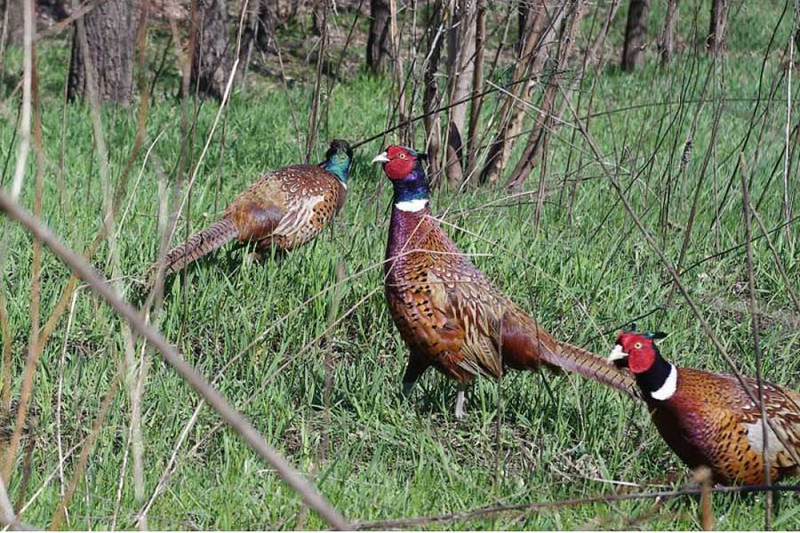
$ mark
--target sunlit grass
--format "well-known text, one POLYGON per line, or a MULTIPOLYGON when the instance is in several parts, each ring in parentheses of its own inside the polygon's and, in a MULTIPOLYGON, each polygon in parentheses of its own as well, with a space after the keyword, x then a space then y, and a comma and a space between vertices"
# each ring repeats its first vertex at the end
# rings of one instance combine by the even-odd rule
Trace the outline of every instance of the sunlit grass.
MULTIPOLYGON (((497 448, 497 384, 481 380, 468 395, 468 419, 457 423, 452 416, 453 385, 429 371, 409 403, 398 395, 406 353, 385 309, 381 285, 390 187, 369 160, 381 148, 377 140, 357 150, 348 201, 333 230, 285 258, 251 263, 242 250, 225 250, 189 270, 187 283, 168 282, 160 329, 208 379, 267 329, 264 340, 246 351, 218 382, 220 389, 301 472, 312 473, 322 492, 351 520, 370 520, 452 512, 497 503, 526 503, 595 496, 621 490, 617 483, 662 484, 672 474, 686 482, 687 472, 652 428, 644 408, 599 386, 563 376, 510 373, 502 386, 503 416, 497 448), (366 298, 333 332, 331 346, 318 339, 328 324, 338 261, 344 261, 347 278, 339 314, 366 298), (329 418, 324 412, 324 356, 330 349, 335 365, 329 418), (328 451, 319 463, 323 434, 327 434, 328 451)), ((447 221, 469 231, 447 230, 481 269, 559 338, 606 353, 616 328, 667 303, 669 276, 626 213, 580 136, 563 126, 551 143, 546 176, 549 188, 539 234, 533 231, 535 198, 508 207, 503 188, 436 193, 434 211, 451 208, 447 221), (575 178, 581 178, 571 218, 567 207, 575 178)), ((726 96, 716 146, 700 196, 697 218, 684 266, 743 242, 741 194, 734 166, 751 118, 766 41, 780 11, 742 7, 740 19, 761 29, 746 39, 737 28, 730 37, 732 54, 709 90, 686 171, 679 175, 680 158, 710 63, 702 51, 693 65, 689 52, 669 72, 650 67, 632 76, 609 67, 598 82, 593 104, 590 130, 609 162, 614 162, 636 210, 673 262, 678 257, 718 98, 726 96), (665 186, 673 181, 667 227, 659 223, 665 186), (725 205, 719 203, 730 178, 735 178, 725 205)), ((295 528, 301 508, 298 498, 227 428, 208 435, 219 419, 205 407, 182 449, 168 487, 149 511, 150 528, 295 528)), ((299 87, 235 96, 192 188, 188 220, 195 229, 215 219, 234 195, 266 170, 301 160, 290 108, 305 128, 310 92, 299 87)), ((72 247, 81 251, 98 231, 103 199, 86 108, 68 106, 64 174, 68 200, 61 206, 57 184, 62 109, 59 97, 67 51, 62 45, 42 48, 44 142, 47 158, 44 218, 72 247)), ((86 435, 123 350, 119 320, 84 289, 80 291, 66 349, 61 436, 67 449, 86 435)), ((459 528, 698 528, 697 499, 682 498, 655 504, 649 501, 586 505, 532 514, 455 523, 459 528)), ((690 269, 682 278, 717 335, 745 374, 755 373, 748 316, 730 307, 747 302, 744 248, 690 269)), ((155 355, 143 395, 146 487, 152 492, 199 398, 155 355)), ((118 393, 70 512, 72 528, 109 527, 129 428, 126 394, 118 393)), ((798 318, 763 239, 754 245, 759 302, 771 317, 760 332, 766 376, 774 382, 798 388, 797 328, 779 317, 798 318)), ((388 81, 359 77, 334 88, 317 158, 329 138, 363 139, 384 128, 388 81)), ((130 212, 120 232, 122 269, 131 280, 141 276, 158 251, 156 163, 149 160, 137 189, 129 188, 130 212)), ((65 318, 41 358, 34 398, 37 439, 29 497, 57 466, 55 418, 56 392, 66 322, 65 318)), ((726 365, 679 294, 671 306, 640 321, 639 328, 669 331, 662 353, 678 364, 725 371, 726 365)), ((784 147, 785 87, 783 101, 772 104, 759 146, 751 139, 745 152, 760 213, 769 227, 780 225, 780 179, 770 177, 784 147)), ((5 267, 16 376, 21 376, 29 326, 31 238, 11 227, 9 257, 5 267)), ((180 104, 159 92, 147 122, 147 142, 172 181, 181 143, 180 104)), ((763 525, 763 497, 717 496, 713 503, 719 529, 757 529, 763 525)), ((105 121, 114 178, 118 178, 132 145, 136 127, 134 110, 107 111, 105 121)), ((69 273, 51 254, 44 253, 42 309, 51 310, 69 273)), ((60 497, 57 476, 23 515, 24 522, 45 526, 60 497)), ((800 286, 796 229, 772 234, 794 287, 800 286)), ((784 496, 776 513, 775 527, 799 528, 798 496, 784 496)), ((129 476, 123 488, 119 525, 131 528, 138 509, 129 476)), ((197 115, 195 161, 218 108, 205 102, 197 115)), ((764 93, 780 71, 780 56, 767 57, 764 93)), ((12 126, 0 130, 0 152, 12 150, 12 126)), ((32 206, 33 178, 26 183, 24 201, 32 206)), ((536 168, 525 188, 535 190, 541 172, 536 168)), ((325 526, 313 513, 304 527, 325 526)), ((104 269, 105 249, 92 262, 104 269)), ((681 6, 685 24, 694 8, 681 6)), ((21 481, 18 474, 11 479, 12 495, 21 481)), ((182 219, 177 235, 183 237, 188 219, 182 219)))

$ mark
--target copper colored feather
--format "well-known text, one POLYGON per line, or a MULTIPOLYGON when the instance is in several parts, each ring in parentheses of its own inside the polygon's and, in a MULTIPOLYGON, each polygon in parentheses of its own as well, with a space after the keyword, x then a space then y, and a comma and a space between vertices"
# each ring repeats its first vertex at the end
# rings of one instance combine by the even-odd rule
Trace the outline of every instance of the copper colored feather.
POLYGON ((333 219, 345 202, 352 151, 346 141, 334 141, 328 151, 326 162, 321 165, 299 165, 284 167, 265 174, 231 202, 220 220, 190 237, 188 241, 173 248, 166 254, 164 274, 168 275, 181 270, 191 263, 234 239, 244 243, 254 243, 261 251, 274 246, 282 250, 290 250, 303 245, 315 238, 333 219))
MULTIPOLYGON (((715 483, 756 485, 765 483, 764 446, 764 427, 760 407, 749 398, 736 377, 693 369, 675 367, 662 358, 650 337, 630 332, 619 335, 612 358, 634 371, 658 431, 675 453, 691 468, 703 466, 710 467, 715 483), (674 371, 674 379, 669 375, 674 371)), ((766 426, 771 483, 790 475, 800 475, 800 394, 767 382, 762 382, 766 414, 770 423, 766 426)), ((745 376, 744 381, 758 400, 758 382, 745 376)))
POLYGON ((417 160, 407 173, 392 164, 403 153, 408 158, 416 157, 414 151, 400 147, 392 147, 375 159, 384 163, 384 170, 393 182, 395 190, 385 265, 385 293, 391 316, 410 352, 404 383, 407 390, 427 368, 432 367, 464 385, 480 375, 499 379, 505 368, 535 370, 544 364, 552 368, 562 368, 611 386, 637 397, 636 384, 630 376, 587 351, 555 340, 522 309, 486 279, 467 257, 447 236, 427 206, 427 182, 421 165, 417 160))

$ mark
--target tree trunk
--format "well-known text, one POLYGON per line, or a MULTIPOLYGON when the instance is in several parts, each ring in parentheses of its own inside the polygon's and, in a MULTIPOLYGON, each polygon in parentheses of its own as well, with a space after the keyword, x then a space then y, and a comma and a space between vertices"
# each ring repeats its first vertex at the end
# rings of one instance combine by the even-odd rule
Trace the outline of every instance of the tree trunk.
POLYGON ((463 169, 462 165, 463 159, 463 145, 460 132, 454 123, 450 121, 447 142, 445 165, 445 172, 447 179, 449 189, 454 190, 458 188, 463 179, 463 169))
MULTIPOLYGON (((469 127, 467 142, 467 165, 466 169, 467 179, 470 180, 477 163, 479 145, 478 130, 483 99, 480 93, 483 88, 483 74, 485 31, 486 0, 477 0, 475 52, 475 64, 473 74, 472 94, 469 127)), ((477 180, 473 180, 473 185, 477 185, 477 180)))
POLYGON ((511 141, 520 131, 525 108, 520 102, 529 99, 535 86, 539 83, 539 77, 550 55, 550 48, 556 45, 557 33, 568 10, 566 0, 557 5, 550 4, 545 0, 540 0, 527 23, 530 29, 526 35, 526 39, 516 65, 512 84, 508 91, 501 114, 496 137, 489 147, 487 158, 480 176, 481 183, 497 181, 509 159, 513 143, 511 141), (548 6, 552 6, 552 11, 548 13, 548 6))
POLYGON ((4 8, 7 9, 8 23, 7 21, 6 44, 13 45, 21 45, 23 40, 23 27, 22 8, 24 0, 6 0, 4 8))
POLYGON ((70 15, 66 9, 65 0, 36 0, 35 6, 39 17, 45 17, 57 22, 61 21, 67 18, 70 15))
POLYGON ((224 0, 196 0, 196 23, 192 25, 197 29, 195 36, 195 47, 192 64, 192 88, 196 88, 201 96, 214 98, 218 101, 222 101, 232 65, 232 56, 227 19, 227 12, 224 0))
POLYGON ((647 29, 649 16, 650 0, 630 0, 628 16, 626 26, 625 39, 621 65, 622 70, 630 72, 641 66, 644 60, 643 51, 647 34, 647 29))
MULTIPOLYGON (((450 102, 453 103, 468 99, 471 91, 475 62, 475 32, 476 0, 451 0, 451 26, 448 33, 448 66, 450 85, 450 102)), ((463 175, 462 162, 462 140, 468 107, 468 102, 455 105, 450 110, 450 121, 448 129, 447 146, 448 146, 445 167, 449 186, 454 187, 459 183, 463 175)))
POLYGON ((707 40, 707 45, 711 54, 716 56, 724 53, 724 44, 727 21, 728 0, 712 0, 709 33, 707 40))
POLYGON ((378 74, 383 70, 384 62, 387 52, 387 38, 389 30, 390 9, 388 0, 370 0, 370 13, 371 17, 368 37, 366 54, 367 58, 367 65, 371 72, 378 74))
POLYGON ((519 55, 523 48, 530 29, 531 17, 532 10, 531 9, 532 0, 519 0, 519 3, 517 12, 518 16, 517 35, 517 39, 515 43, 515 52, 519 55))
MULTIPOLYGON (((549 78, 539 113, 522 155, 515 168, 508 183, 510 189, 518 189, 523 185, 538 162, 538 156, 542 154, 542 145, 546 146, 547 138, 554 125, 553 114, 556 97, 559 93, 560 73, 566 70, 567 61, 582 15, 582 9, 579 1, 574 1, 558 40, 559 46, 555 59, 554 75, 549 78)), ((561 88, 568 92, 571 87, 571 84, 566 88, 561 88)), ((540 204, 537 209, 537 219, 541 208, 540 204)))
POLYGON ((659 44, 660 61, 662 66, 668 66, 674 56, 675 48, 675 29, 678 18, 678 0, 668 0, 668 5, 663 28, 659 44))
POLYGON ((253 35, 254 43, 259 50, 266 51, 270 49, 270 40, 275 31, 277 16, 277 3, 273 0, 258 0, 253 27, 253 35))
POLYGON ((117 102, 126 105, 130 103, 133 95, 133 81, 134 47, 137 11, 132 0, 105 0, 83 17, 89 53, 88 61, 83 55, 83 48, 79 45, 77 27, 73 33, 73 43, 68 82, 67 96, 70 101, 88 96, 86 69, 91 68, 99 100, 117 102))
POLYGON ((427 39, 427 60, 424 65, 423 74, 424 89, 423 96, 423 112, 426 116, 423 120, 426 132, 426 149, 428 154, 429 170, 432 185, 438 185, 440 179, 438 154, 441 146, 441 137, 439 113, 432 113, 438 104, 438 89, 437 76, 444 37, 440 29, 442 17, 442 2, 436 2, 428 24, 427 39))
POLYGON ((311 5, 312 13, 312 25, 311 29, 313 34, 316 36, 322 36, 325 25, 323 21, 325 17, 324 11, 326 8, 326 0, 312 0, 312 7, 311 5))

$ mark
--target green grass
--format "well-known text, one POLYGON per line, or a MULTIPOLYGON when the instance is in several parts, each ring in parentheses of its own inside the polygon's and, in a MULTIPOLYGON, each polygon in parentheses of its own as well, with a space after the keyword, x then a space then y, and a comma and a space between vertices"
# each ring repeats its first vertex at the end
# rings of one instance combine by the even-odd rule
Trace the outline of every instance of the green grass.
MULTIPOLYGON (((687 471, 657 435, 643 407, 577 377, 513 373, 502 383, 503 417, 497 447, 497 384, 480 380, 468 395, 468 419, 457 423, 452 416, 454 385, 432 371, 425 375, 410 403, 398 395, 407 353, 387 314, 381 289, 370 296, 333 330, 330 343, 316 339, 327 327, 337 263, 343 261, 349 278, 343 291, 340 315, 381 286, 383 261, 390 189, 369 159, 381 148, 377 140, 357 150, 348 201, 333 230, 281 260, 249 263, 242 251, 224 252, 190 270, 186 284, 169 282, 160 328, 194 366, 209 379, 267 329, 266 337, 227 370, 218 387, 302 473, 312 473, 324 495, 351 520, 375 520, 454 512, 497 503, 516 504, 598 496, 622 489, 613 482, 660 483, 672 473, 687 481, 687 471), (334 363, 330 414, 323 409, 324 358, 330 348, 334 363), (329 441, 326 458, 318 462, 323 435, 329 441)), ((621 206, 597 164, 585 166, 571 219, 566 210, 575 168, 591 161, 587 145, 563 126, 551 143, 547 169, 549 187, 560 187, 570 163, 568 190, 548 195, 538 235, 533 230, 534 205, 506 205, 502 188, 436 194, 434 210, 467 231, 447 230, 484 272, 558 337, 606 354, 614 334, 601 334, 665 303, 670 290, 667 273, 621 206)), ((593 118, 589 128, 609 161, 617 163, 633 205, 671 259, 678 257, 696 180, 710 140, 715 98, 726 95, 714 157, 709 168, 685 265, 744 241, 739 181, 733 170, 753 109, 755 98, 764 49, 782 6, 744 4, 733 27, 722 87, 715 81, 699 123, 687 172, 674 177, 697 104, 634 106, 676 100, 685 85, 687 100, 698 99, 709 62, 702 52, 694 65, 689 51, 670 72, 650 66, 632 76, 608 67, 598 80, 592 111, 618 111, 593 118), (666 171, 674 178, 668 229, 658 225, 666 171), (736 181, 725 205, 718 202, 731 175, 736 181), (716 207, 722 207, 720 223, 712 228, 716 207)), ((302 506, 296 496, 227 428, 208 434, 219 419, 205 407, 177 458, 177 468, 147 516, 151 528, 295 528, 302 506)), ((38 364, 34 402, 37 439, 28 498, 57 467, 55 411, 61 353, 65 346, 61 439, 66 450, 86 436, 124 349, 119 319, 84 288, 80 291, 69 337, 64 318, 38 364)), ((290 107, 305 128, 310 94, 305 86, 283 91, 254 88, 232 100, 222 137, 219 129, 192 191, 188 220, 181 219, 179 237, 217 217, 229 200, 263 170, 299 161, 290 107)), ((73 248, 83 250, 99 228, 103 198, 86 107, 68 106, 64 172, 66 202, 60 203, 57 183, 62 107, 60 93, 68 51, 60 40, 40 49, 46 170, 43 217, 73 248)), ((458 522, 445 528, 597 528, 698 529, 698 499, 680 498, 654 504, 652 500, 590 505, 458 522)), ((747 304, 744 248, 705 263, 682 276, 716 334, 745 373, 755 375, 749 318, 719 303, 747 304)), ((157 355, 151 355, 144 397, 145 485, 150 496, 199 398, 157 355)), ((73 528, 105 528, 111 525, 129 423, 127 394, 118 392, 68 514, 73 528)), ((799 388, 798 331, 779 317, 797 316, 766 245, 762 239, 753 245, 759 302, 773 317, 760 332, 766 377, 777 383, 799 388)), ((123 272, 137 278, 157 255, 157 194, 155 166, 138 161, 125 203, 131 206, 119 236, 123 272)), ((383 129, 389 81, 358 77, 334 88, 325 138, 362 139, 383 129)), ((780 223, 780 176, 769 178, 783 151, 786 85, 781 84, 755 157, 759 123, 745 152, 761 214, 769 228, 780 223)), ((726 365, 679 294, 671 306, 640 321, 639 328, 671 332, 662 345, 664 355, 682 365, 726 371, 726 365)), ((10 253, 4 271, 13 339, 14 398, 18 395, 30 322, 32 239, 16 227, 8 227, 10 253)), ((180 105, 160 95, 147 120, 148 141, 171 177, 181 148, 180 105)), ((763 496, 715 496, 714 509, 719 529, 751 529, 763 526, 763 496)), ((115 182, 121 173, 135 136, 135 111, 120 109, 103 116, 115 182)), ((43 253, 42 310, 50 313, 69 273, 51 253, 43 253)), ((22 516, 26 523, 47 526, 60 496, 57 476, 22 516)), ((794 287, 800 287, 797 230, 772 235, 794 287)), ((800 529, 799 497, 786 495, 775 514, 776 528, 800 529)), ((118 525, 130 528, 137 510, 128 463, 118 525)), ((209 102, 199 109, 195 162, 218 108, 209 102)), ((779 73, 780 56, 773 52, 765 65, 765 92, 779 73)), ((13 129, 0 129, 0 154, 12 150, 13 129)), ((615 54, 625 15, 621 12, 606 53, 615 54)), ((693 4, 682 5, 682 36, 689 36, 693 4)), ((34 173, 30 171, 22 198, 32 207, 34 173)), ((105 248, 92 261, 110 275, 105 248)), ((325 524, 312 512, 303 526, 317 529, 325 524)), ((789 34, 786 21, 778 33, 779 50, 789 34)), ((10 491, 15 496, 21 475, 12 476, 10 491)), ((536 189, 538 167, 525 188, 536 189)), ((77 462, 71 457, 64 468, 68 477, 77 462)), ((19 56, 12 56, 10 72, 18 72, 19 56)), ((698 25, 708 25, 704 6, 698 25)))

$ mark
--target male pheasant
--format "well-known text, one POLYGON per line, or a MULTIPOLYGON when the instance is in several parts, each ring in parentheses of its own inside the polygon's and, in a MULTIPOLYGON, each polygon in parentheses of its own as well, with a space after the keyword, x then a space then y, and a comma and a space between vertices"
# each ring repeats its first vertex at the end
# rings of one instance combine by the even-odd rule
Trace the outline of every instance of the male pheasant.
MULTIPOLYGON (((243 243, 255 243, 259 249, 267 249, 274 246, 282 250, 290 250, 311 241, 328 225, 344 204, 353 153, 348 143, 343 140, 334 140, 326 153, 326 161, 320 165, 297 165, 284 167, 265 174, 237 197, 227 208, 221 219, 190 237, 188 241, 171 249, 165 258, 165 275, 176 273, 201 257, 219 248, 230 240, 237 239, 243 243)), ((155 272, 156 264, 150 271, 155 272)))
POLYGON ((476 376, 501 377, 505 368, 537 370, 542 362, 552 368, 563 368, 637 396, 635 380, 590 352, 555 340, 518 306, 488 281, 447 236, 429 210, 429 186, 420 161, 424 156, 409 148, 391 145, 372 161, 380 163, 395 188, 385 265, 385 293, 392 318, 410 352, 409 360, 403 380, 403 394, 408 394, 415 382, 426 369, 432 366, 459 383, 455 414, 458 419, 464 416, 464 389, 476 376))
MULTIPOLYGON (((619 334, 609 360, 633 373, 651 412, 652 419, 662 437, 683 462, 693 469, 702 465, 710 467, 715 483, 756 485, 765 483, 764 448, 764 428, 760 406, 751 401, 738 380, 732 376, 673 366, 662 357, 653 340, 665 337, 664 333, 644 334, 624 332, 619 334)), ((770 481, 775 482, 788 475, 800 475, 800 394, 762 381, 765 410, 771 424, 767 426, 770 481)), ((758 385, 755 379, 743 378, 754 396, 758 400, 758 385)))

